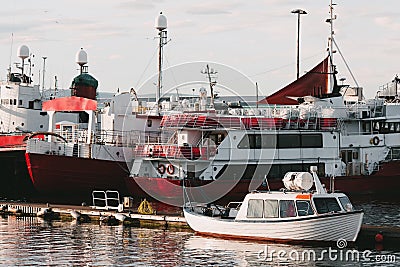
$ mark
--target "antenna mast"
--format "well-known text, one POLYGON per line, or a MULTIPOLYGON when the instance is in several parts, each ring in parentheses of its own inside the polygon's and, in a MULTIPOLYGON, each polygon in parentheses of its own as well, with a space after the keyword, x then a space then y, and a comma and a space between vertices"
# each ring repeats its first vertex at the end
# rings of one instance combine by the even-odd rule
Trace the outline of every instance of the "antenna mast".
POLYGON ((47 57, 42 57, 43 61, 43 65, 42 78, 42 92, 44 92, 45 84, 45 74, 46 70, 45 69, 45 65, 47 57))
POLYGON ((158 35, 159 35, 159 49, 158 70, 158 80, 156 94, 156 110, 157 116, 159 113, 159 103, 161 95, 162 87, 162 75, 163 53, 163 48, 167 43, 167 18, 160 12, 159 16, 156 19, 155 24, 155 28, 159 31, 158 35))
POLYGON ((335 51, 333 49, 333 37, 335 33, 334 32, 333 25, 333 21, 336 20, 337 16, 333 14, 334 10, 335 3, 333 3, 333 0, 330 0, 330 6, 329 4, 330 11, 329 9, 330 18, 329 18, 325 21, 328 22, 330 25, 330 35, 328 47, 329 49, 329 53, 331 57, 332 62, 333 60, 333 53, 335 53, 335 51))
POLYGON ((11 41, 10 54, 9 65, 8 74, 9 76, 7 80, 10 80, 11 78, 11 70, 12 60, 13 44, 13 32, 11 36, 11 41))
POLYGON ((212 68, 210 68, 208 64, 207 64, 205 69, 201 71, 202 74, 206 74, 209 82, 211 96, 211 100, 210 107, 213 108, 214 108, 214 90, 213 90, 215 85, 217 84, 216 79, 216 75, 218 72, 212 68))
POLYGON ((330 17, 325 21, 330 24, 330 35, 328 39, 328 51, 330 58, 330 71, 333 75, 330 76, 330 83, 333 91, 334 89, 335 83, 334 78, 336 70, 336 66, 333 63, 333 54, 337 51, 334 51, 333 46, 334 41, 333 37, 334 35, 333 22, 337 17, 338 16, 334 15, 334 6, 337 4, 333 3, 333 0, 330 0, 329 11, 330 17))

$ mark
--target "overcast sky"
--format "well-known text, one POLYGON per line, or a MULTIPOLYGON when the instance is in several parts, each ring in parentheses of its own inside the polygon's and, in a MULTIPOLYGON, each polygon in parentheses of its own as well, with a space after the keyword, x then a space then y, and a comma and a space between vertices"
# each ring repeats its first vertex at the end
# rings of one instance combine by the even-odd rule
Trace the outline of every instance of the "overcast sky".
MULTIPOLYGON (((260 91, 266 96, 296 79, 296 35, 297 17, 289 12, 296 8, 303 8, 309 13, 301 17, 301 73, 310 69, 325 57, 330 26, 325 21, 329 14, 329 0, 280 0, 224 1, 206 0, 200 1, 186 0, 87 0, 83 1, 69 0, 20 0, 3 2, 0 12, 0 78, 5 79, 8 65, 18 61, 16 48, 25 43, 35 56, 33 73, 35 82, 39 82, 38 76, 42 66, 42 57, 46 55, 46 87, 54 84, 54 75, 58 77, 59 87, 69 87, 74 76, 78 74, 75 53, 82 47, 88 52, 89 72, 99 80, 99 91, 114 92, 119 88, 123 91, 133 87, 137 88, 157 71, 157 41, 153 38, 158 34, 153 25, 155 18, 161 10, 168 17, 168 37, 172 39, 165 48, 165 67, 194 61, 217 62, 234 68, 259 84, 260 91)), ((373 97, 379 86, 391 80, 400 70, 400 6, 398 0, 367 1, 363 0, 337 0, 335 30, 337 42, 360 86, 364 87, 367 96, 373 97)), ((354 84, 337 53, 335 59, 341 77, 347 77, 346 83, 354 84)), ((248 89, 243 89, 243 94, 250 94, 248 89)))

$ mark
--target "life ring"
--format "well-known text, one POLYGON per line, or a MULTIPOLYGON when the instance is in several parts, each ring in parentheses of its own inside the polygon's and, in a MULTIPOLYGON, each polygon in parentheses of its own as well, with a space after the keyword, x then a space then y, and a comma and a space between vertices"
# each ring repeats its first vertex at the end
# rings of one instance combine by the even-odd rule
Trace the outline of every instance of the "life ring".
POLYGON ((370 140, 370 143, 376 146, 377 145, 379 145, 380 141, 379 137, 376 136, 374 137, 370 140))
POLYGON ((167 166, 167 170, 166 170, 168 174, 173 175, 175 171, 175 169, 174 165, 170 164, 167 166))
POLYGON ((165 165, 161 164, 159 164, 157 168, 158 171, 161 175, 165 173, 166 169, 165 165))

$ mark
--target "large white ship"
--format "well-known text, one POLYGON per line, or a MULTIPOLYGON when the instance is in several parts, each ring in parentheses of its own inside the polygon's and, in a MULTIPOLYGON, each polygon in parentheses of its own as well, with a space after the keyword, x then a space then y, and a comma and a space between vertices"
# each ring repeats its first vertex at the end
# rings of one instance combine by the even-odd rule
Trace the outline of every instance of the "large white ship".
POLYGON ((229 198, 242 198, 248 191, 266 187, 265 175, 273 189, 283 186, 278 178, 289 171, 304 171, 313 165, 318 166, 319 175, 329 190, 338 189, 350 193, 389 192, 399 180, 396 176, 400 166, 400 126, 399 81, 398 77, 381 87, 374 99, 364 99, 362 88, 339 85, 336 79, 336 68, 331 61, 331 48, 329 55, 312 70, 265 100, 275 104, 255 107, 227 107, 217 109, 205 90, 200 90, 197 102, 190 105, 180 100, 160 103, 157 96, 156 112, 146 112, 134 95, 125 96, 128 101, 122 109, 113 106, 108 109, 116 111, 112 120, 115 126, 125 123, 129 130, 136 131, 139 138, 133 139, 122 133, 120 138, 123 142, 103 142, 91 137, 91 143, 75 141, 51 143, 39 140, 29 141, 27 157, 32 179, 43 192, 62 192, 68 184, 68 192, 80 191, 88 194, 100 184, 102 189, 120 188, 136 198, 148 196, 181 206, 183 193, 181 185, 211 185, 190 193, 197 194, 201 202, 214 200, 216 191, 219 198, 225 195, 229 198), (178 106, 180 110, 163 112, 161 106, 170 107, 178 106), (67 161, 70 168, 61 174, 59 170, 67 161), (232 189, 220 194, 220 187, 232 189), (125 179, 126 187, 121 186, 120 179, 125 179), (49 146, 57 152, 49 154, 49 146), (296 105, 289 105, 288 100, 296 105))

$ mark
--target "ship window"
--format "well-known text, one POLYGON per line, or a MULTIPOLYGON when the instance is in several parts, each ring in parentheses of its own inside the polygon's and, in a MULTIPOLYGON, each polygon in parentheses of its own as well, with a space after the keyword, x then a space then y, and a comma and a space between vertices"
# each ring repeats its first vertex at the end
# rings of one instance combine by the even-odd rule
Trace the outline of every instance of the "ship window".
POLYGON ((260 149, 261 147, 261 142, 262 136, 258 134, 254 135, 251 135, 250 138, 250 148, 255 149, 260 149))
POLYGON ((9 105, 12 105, 13 102, 12 99, 9 99, 9 105))
POLYGON ((19 105, 22 106, 23 105, 23 101, 21 100, 19 100, 19 105))
POLYGON ((278 135, 278 148, 299 148, 300 146, 300 135, 286 134, 284 135, 278 135))
POLYGON ((295 205, 293 200, 280 200, 280 217, 283 218, 292 217, 296 217, 296 212, 295 205))
POLYGON ((267 218, 276 218, 279 216, 278 211, 278 200, 265 200, 264 203, 264 217, 267 218))
POLYGON ((148 127, 152 127, 152 120, 147 120, 147 125, 148 127))
POLYGON ((277 136, 275 135, 262 135, 261 143, 262 148, 276 148, 277 140, 277 136))
POLYGON ((12 104, 16 105, 16 99, 14 99, 14 103, 12 104))
POLYGON ((320 214, 332 212, 336 212, 341 211, 341 209, 336 199, 337 198, 315 198, 314 201, 315 206, 318 213, 320 214))
POLYGON ((312 210, 311 204, 309 200, 297 200, 296 203, 298 215, 301 216, 313 215, 314 213, 313 208, 312 210))
POLYGON ((320 134, 307 134, 305 135, 301 135, 301 146, 304 148, 319 148, 323 147, 322 139, 322 135, 320 134))
POLYGON ((258 149, 275 148, 275 147, 283 149, 286 148, 301 148, 299 147, 308 148, 323 148, 322 134, 306 134, 302 135, 294 134, 271 135, 249 134, 250 135, 245 135, 239 143, 238 146, 239 149, 258 149))
POLYGON ((389 123, 389 130, 391 133, 395 132, 395 127, 394 123, 389 123))
POLYGON ((247 135, 245 135, 239 143, 238 146, 239 149, 248 149, 249 147, 249 136, 247 135))
POLYGON ((354 210, 352 205, 350 201, 347 196, 342 196, 344 197, 339 197, 339 200, 344 210, 345 210, 349 212, 354 210))
POLYGON ((247 216, 249 218, 262 218, 263 214, 263 202, 265 202, 261 199, 251 199, 248 201, 247 216))

